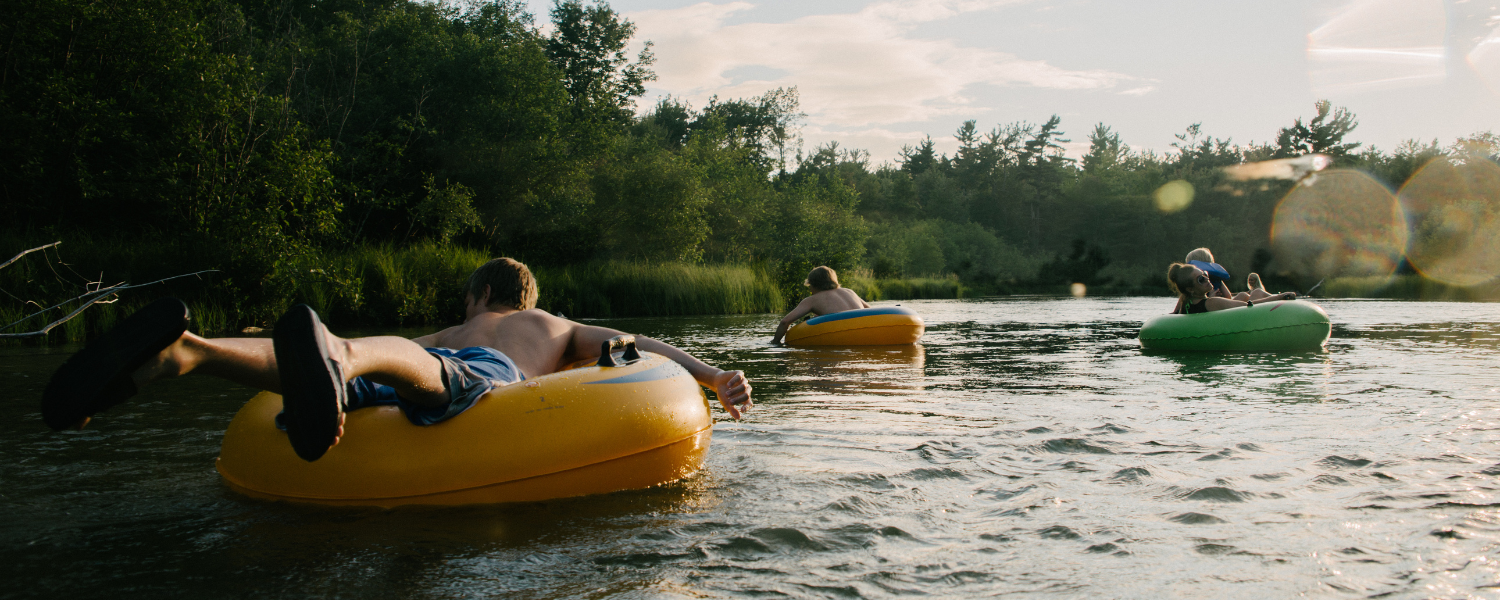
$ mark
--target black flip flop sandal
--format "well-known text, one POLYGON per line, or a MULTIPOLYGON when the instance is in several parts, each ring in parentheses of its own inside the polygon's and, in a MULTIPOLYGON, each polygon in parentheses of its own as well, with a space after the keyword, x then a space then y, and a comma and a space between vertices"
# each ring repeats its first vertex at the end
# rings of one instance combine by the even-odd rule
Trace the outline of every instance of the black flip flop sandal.
POLYGON ((345 402, 345 384, 340 366, 329 358, 327 337, 316 313, 306 305, 299 304, 288 310, 276 323, 273 336, 283 400, 283 422, 294 450, 301 459, 311 462, 321 458, 338 437, 340 415, 345 402))
POLYGON ((190 317, 188 308, 181 300, 169 297, 155 301, 132 314, 107 333, 90 343, 56 370, 43 393, 41 409, 44 422, 54 430, 77 427, 88 417, 118 404, 136 394, 137 390, 131 376, 134 371, 180 338, 187 328, 190 317))

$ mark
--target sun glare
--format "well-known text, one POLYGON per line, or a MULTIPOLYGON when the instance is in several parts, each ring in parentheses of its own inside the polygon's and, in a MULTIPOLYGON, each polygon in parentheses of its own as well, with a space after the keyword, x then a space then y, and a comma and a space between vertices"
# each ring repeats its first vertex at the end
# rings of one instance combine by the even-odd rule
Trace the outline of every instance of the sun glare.
POLYGON ((1470 286, 1490 281, 1500 274, 1500 166, 1487 160, 1470 160, 1460 165, 1442 158, 1431 161, 1410 178, 1400 191, 1400 199, 1412 224, 1412 241, 1407 256, 1411 265, 1428 278, 1452 285, 1470 286))
POLYGON ((1280 266, 1291 271, 1322 276, 1388 277, 1395 273, 1405 249, 1408 235, 1405 217, 1394 195, 1384 186, 1368 175, 1355 170, 1335 169, 1322 173, 1313 185, 1295 185, 1278 206, 1273 217, 1272 242, 1280 266))
POLYGON ((1194 189, 1191 183, 1184 180, 1174 180, 1163 185, 1154 192, 1155 207, 1163 213, 1170 214, 1186 209, 1192 203, 1194 196, 1194 189))

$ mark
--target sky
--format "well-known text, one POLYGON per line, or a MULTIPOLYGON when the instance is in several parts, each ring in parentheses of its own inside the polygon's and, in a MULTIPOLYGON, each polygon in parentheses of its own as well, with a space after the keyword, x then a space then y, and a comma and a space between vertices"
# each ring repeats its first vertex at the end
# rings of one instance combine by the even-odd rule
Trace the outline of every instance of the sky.
MULTIPOLYGON (((1204 134, 1241 144, 1274 142, 1278 129, 1315 115, 1315 101, 1325 99, 1356 114, 1360 125, 1348 138, 1389 152, 1407 139, 1448 145, 1460 137, 1490 130, 1500 135, 1500 0, 1017 0, 616 0, 608 5, 638 26, 633 53, 648 39, 654 44, 657 77, 639 103, 646 110, 667 95, 701 109, 710 98, 750 98, 779 87, 797 87, 805 118, 800 126, 805 150, 836 141, 841 148, 868 150, 873 163, 897 162, 902 148, 931 137, 940 151, 952 154, 957 145, 952 134, 967 120, 975 120, 981 132, 1014 122, 1041 123, 1058 114, 1070 156, 1080 156, 1095 125, 1103 122, 1135 149, 1166 152, 1189 125, 1200 123, 1204 134)), ((527 0, 539 23, 546 22, 552 0, 527 0)))

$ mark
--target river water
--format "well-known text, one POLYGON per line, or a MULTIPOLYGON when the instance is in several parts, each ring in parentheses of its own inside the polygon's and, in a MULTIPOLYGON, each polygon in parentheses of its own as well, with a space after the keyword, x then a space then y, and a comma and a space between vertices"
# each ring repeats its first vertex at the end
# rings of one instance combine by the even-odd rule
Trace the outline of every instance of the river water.
POLYGON ((1165 298, 1010 298, 904 302, 924 315, 929 327, 920 347, 814 350, 769 346, 774 315, 590 321, 667 340, 716 364, 748 371, 758 406, 744 422, 718 421, 705 470, 687 480, 651 489, 540 503, 449 508, 337 509, 250 500, 227 490, 212 467, 224 428, 252 391, 202 377, 166 382, 100 417, 84 432, 50 433, 35 406, 46 377, 72 348, 0 348, 0 598, 102 597, 599 598, 991 596, 1048 597, 1500 597, 1500 304, 1322 301, 1336 326, 1327 352, 1283 355, 1143 355, 1134 336, 1143 320, 1172 308, 1165 298))

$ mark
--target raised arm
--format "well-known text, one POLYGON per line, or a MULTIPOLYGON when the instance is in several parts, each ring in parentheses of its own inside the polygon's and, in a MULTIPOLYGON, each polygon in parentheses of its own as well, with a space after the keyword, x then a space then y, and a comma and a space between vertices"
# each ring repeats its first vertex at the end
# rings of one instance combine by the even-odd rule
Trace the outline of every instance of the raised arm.
POLYGON ((1208 311, 1215 311, 1246 306, 1246 302, 1242 301, 1227 299, 1216 296, 1211 296, 1205 299, 1205 306, 1208 311))
MULTIPOLYGON (((1210 297, 1206 299, 1208 311, 1214 311, 1247 306, 1248 302, 1215 297, 1210 297)), ((1267 297, 1260 301, 1265 302, 1283 300, 1295 300, 1298 295, 1294 292, 1285 292, 1267 297)))
MULTIPOLYGON (((687 353, 668 344, 638 334, 635 338, 638 349, 665 356, 684 367, 702 385, 715 391, 724 410, 733 418, 737 420, 754 405, 751 396, 752 387, 741 371, 727 371, 707 364, 687 353)), ((573 350, 571 359, 580 360, 595 356, 603 343, 623 332, 608 328, 575 324, 570 345, 573 350)))
POLYGON ((773 344, 779 344, 782 340, 791 324, 795 323, 797 320, 811 312, 812 308, 811 295, 807 298, 804 298, 794 309, 781 319, 771 342, 773 344))

